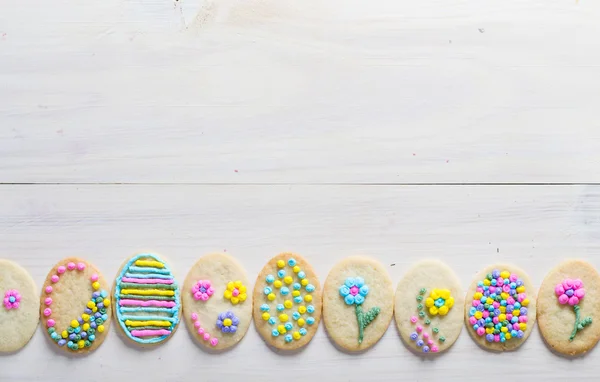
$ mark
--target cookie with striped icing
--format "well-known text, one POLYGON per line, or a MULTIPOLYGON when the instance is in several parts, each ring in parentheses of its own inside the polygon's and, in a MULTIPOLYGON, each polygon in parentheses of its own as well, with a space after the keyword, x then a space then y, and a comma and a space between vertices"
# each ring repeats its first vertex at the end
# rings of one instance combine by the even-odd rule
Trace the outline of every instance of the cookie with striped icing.
POLYGON ((113 311, 122 332, 129 341, 142 346, 151 346, 160 344, 172 337, 179 324, 181 312, 181 305, 179 285, 167 263, 159 255, 152 253, 139 253, 124 263, 115 280, 112 294, 113 306, 113 311))

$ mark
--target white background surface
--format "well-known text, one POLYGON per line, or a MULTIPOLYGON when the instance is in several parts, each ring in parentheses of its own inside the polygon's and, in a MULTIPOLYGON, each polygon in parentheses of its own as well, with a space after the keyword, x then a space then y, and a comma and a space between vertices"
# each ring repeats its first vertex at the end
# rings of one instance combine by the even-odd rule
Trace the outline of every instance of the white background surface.
MULTIPOLYGON (((600 1, 546 1, 266 0, 142 1, 0 0, 0 256, 18 261, 30 271, 39 286, 57 260, 72 255, 88 258, 111 279, 125 258, 142 249, 167 254, 181 281, 194 261, 205 253, 225 250, 238 258, 253 278, 272 255, 290 249, 309 258, 323 282, 331 266, 348 255, 366 254, 383 261, 396 284, 411 263, 427 256, 444 260, 457 272, 465 288, 479 269, 497 260, 512 262, 527 270, 537 287, 550 268, 566 257, 581 257, 600 267, 600 120, 598 114, 600 79, 600 1)), ((493 380, 595 380, 599 374, 598 350, 574 362, 555 356, 544 345, 537 330, 516 353, 493 354, 480 350, 464 332, 450 352, 434 360, 417 358, 404 347, 393 324, 376 347, 361 355, 342 354, 330 343, 322 326, 311 344, 301 353, 284 357, 269 350, 252 327, 239 347, 222 355, 207 354, 193 343, 183 325, 170 342, 149 352, 127 347, 112 326, 110 336, 99 350, 86 358, 74 359, 58 354, 40 331, 21 353, 0 357, 0 381, 128 380, 153 381, 319 380, 340 381, 467 381, 491 375, 493 380)))

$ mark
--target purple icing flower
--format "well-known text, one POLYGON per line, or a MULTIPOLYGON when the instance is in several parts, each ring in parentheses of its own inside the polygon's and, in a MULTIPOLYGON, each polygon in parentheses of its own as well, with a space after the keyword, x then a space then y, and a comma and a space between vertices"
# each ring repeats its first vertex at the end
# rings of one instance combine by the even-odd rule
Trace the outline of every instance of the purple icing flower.
POLYGON ((21 298, 21 296, 17 290, 13 289, 6 291, 3 302, 4 302, 4 305, 7 310, 14 309, 18 309, 20 304, 21 298))
POLYGON ((220 313, 216 322, 216 326, 224 333, 235 333, 239 324, 239 319, 235 316, 233 312, 228 311, 220 313))
POLYGON ((214 294, 214 289, 212 288, 211 281, 207 280, 199 280, 192 288, 192 293, 195 300, 199 300, 206 301, 214 294))
POLYGON ((564 279, 563 282, 556 285, 555 290, 556 295, 560 304, 568 304, 572 306, 577 305, 584 298, 585 294, 585 290, 583 287, 583 282, 579 279, 572 280, 570 279, 564 279))

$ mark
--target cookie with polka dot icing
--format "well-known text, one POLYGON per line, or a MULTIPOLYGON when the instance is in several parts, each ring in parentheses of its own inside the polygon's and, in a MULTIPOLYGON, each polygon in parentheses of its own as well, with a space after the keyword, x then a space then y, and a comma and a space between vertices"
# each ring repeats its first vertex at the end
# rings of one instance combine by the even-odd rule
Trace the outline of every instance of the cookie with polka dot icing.
POLYGON ((392 319, 394 306, 394 294, 392 282, 388 273, 381 263, 369 257, 355 256, 344 259, 336 264, 330 272, 324 284, 323 310, 324 324, 331 339, 340 347, 348 351, 363 351, 375 345, 385 333, 392 319))
POLYGON ((322 312, 322 295, 320 283, 312 267, 302 256, 292 253, 281 253, 270 260, 258 275, 253 292, 253 315, 256 328, 267 344, 277 349, 286 350, 293 350, 301 348, 309 343, 317 331, 322 312))
POLYGON ((403 342, 412 350, 421 354, 432 354, 444 352, 452 346, 459 336, 463 326, 463 318, 462 307, 464 303, 464 294, 459 280, 453 271, 444 263, 434 260, 425 260, 416 264, 408 270, 403 278, 398 284, 395 297, 395 320, 403 342))
POLYGON ((481 347, 485 349, 498 352, 515 350, 525 342, 532 332, 536 318, 536 298, 535 289, 528 275, 521 269, 513 265, 497 264, 487 267, 478 273, 468 290, 465 302, 465 318, 467 329, 472 339, 481 347))
POLYGON ((223 350, 233 347, 243 339, 250 325, 252 318, 252 299, 249 294, 249 282, 244 268, 230 255, 219 253, 205 255, 195 263, 188 273, 183 286, 182 297, 184 320, 194 340, 206 349, 223 350))
POLYGON ((600 338, 600 323, 596 314, 600 309, 600 275, 592 265, 582 260, 568 260, 561 263, 549 272, 543 281, 538 293, 537 306, 538 323, 540 331, 547 345, 554 351, 566 356, 577 356, 585 354, 597 344, 600 338))
POLYGON ((158 254, 149 252, 136 254, 125 262, 119 271, 115 280, 112 292, 113 311, 121 333, 127 341, 138 346, 149 347, 160 345, 171 338, 178 327, 182 310, 179 284, 167 262, 158 254))
POLYGON ((64 351, 72 354, 87 353, 97 349, 103 342, 108 334, 111 319, 109 287, 107 282, 96 267, 83 259, 73 257, 63 259, 51 269, 43 285, 40 300, 40 311, 44 328, 48 337, 56 346, 64 351))
POLYGON ((16 263, 8 260, 0 259, 0 296, 2 300, 0 307, 0 353, 5 353, 18 351, 28 343, 32 337, 39 322, 39 297, 36 285, 28 272, 16 263))

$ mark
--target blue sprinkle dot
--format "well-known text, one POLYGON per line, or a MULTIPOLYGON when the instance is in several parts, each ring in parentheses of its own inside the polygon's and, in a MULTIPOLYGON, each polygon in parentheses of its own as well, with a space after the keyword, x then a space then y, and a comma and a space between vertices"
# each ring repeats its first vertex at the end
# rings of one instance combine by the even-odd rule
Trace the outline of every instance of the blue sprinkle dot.
POLYGON ((276 307, 277 311, 283 311, 285 308, 283 304, 278 304, 276 307))
POLYGON ((286 271, 282 269, 278 271, 278 277, 280 278, 284 278, 286 274, 286 271))
POLYGON ((284 337, 284 338, 287 343, 291 342, 293 338, 292 339, 292 335, 288 334, 284 337))
POLYGON ((306 320, 306 323, 309 325, 313 325, 315 321, 316 320, 312 317, 308 317, 306 320))
POLYGON ((285 287, 281 287, 280 291, 281 295, 285 295, 284 296, 289 294, 289 288, 285 287))
POLYGON ((293 324, 289 322, 286 322, 284 326, 287 331, 289 331, 293 329, 293 324))
POLYGON ((296 296, 298 297, 294 297, 294 299, 293 299, 295 303, 300 304, 298 303, 302 303, 303 300, 301 296, 296 296))
POLYGON ((293 285, 293 289, 296 290, 300 290, 301 288, 301 284, 299 283, 294 283, 293 285))
POLYGON ((307 312, 310 314, 314 313, 315 309, 316 308, 312 305, 308 305, 307 308, 307 312))
POLYGON ((314 285, 310 284, 308 284, 305 288, 307 292, 312 293, 315 289, 314 285))
POLYGON ((274 276, 269 274, 269 275, 266 276, 266 282, 270 284, 274 282, 275 279, 274 276))
POLYGON ((267 304, 262 304, 260 308, 262 312, 268 312, 270 310, 270 306, 267 304))
POLYGON ((272 332, 272 336, 274 337, 278 337, 279 335, 279 331, 277 329, 273 329, 272 332))
POLYGON ((288 265, 291 267, 294 267, 296 264, 296 260, 292 258, 291 257, 288 261, 288 265))
POLYGON ((272 288, 270 287, 265 287, 263 291, 265 295, 267 295, 271 293, 272 293, 272 288))
POLYGON ((307 330, 305 328, 301 328, 299 331, 302 336, 305 336, 307 334, 307 330))
POLYGON ((304 271, 300 271, 299 273, 298 271, 298 278, 300 279, 304 279, 306 276, 304 271))
POLYGON ((269 324, 272 325, 276 324, 276 319, 274 317, 270 317, 268 321, 269 324))
POLYGON ((292 316, 294 320, 298 320, 301 316, 299 312, 294 312, 292 315, 292 316))

